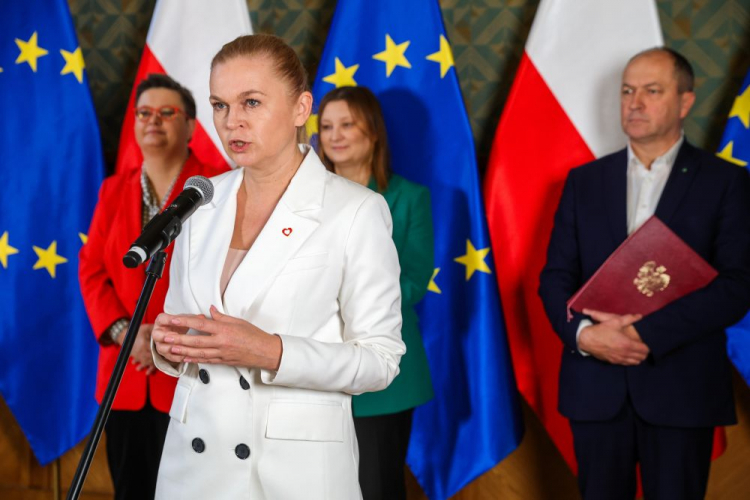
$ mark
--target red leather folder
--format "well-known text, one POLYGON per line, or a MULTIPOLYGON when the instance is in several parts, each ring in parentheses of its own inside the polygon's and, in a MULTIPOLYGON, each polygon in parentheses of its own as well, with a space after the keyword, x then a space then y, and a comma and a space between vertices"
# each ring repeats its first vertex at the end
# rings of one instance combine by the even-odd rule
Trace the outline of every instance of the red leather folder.
POLYGON ((718 275, 717 271, 655 216, 652 216, 617 248, 588 281, 568 301, 568 319, 572 318, 570 310, 582 312, 583 308, 619 314, 636 313, 645 316, 686 295, 707 285, 718 275))

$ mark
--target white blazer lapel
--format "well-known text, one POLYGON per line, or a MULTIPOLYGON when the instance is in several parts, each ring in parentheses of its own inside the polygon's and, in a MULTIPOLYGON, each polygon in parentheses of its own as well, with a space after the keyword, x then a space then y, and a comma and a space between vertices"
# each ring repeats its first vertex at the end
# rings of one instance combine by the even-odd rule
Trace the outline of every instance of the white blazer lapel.
POLYGON ((318 215, 322 206, 326 172, 324 167, 314 152, 308 152, 300 167, 258 237, 229 282, 224 295, 224 303, 227 314, 238 317, 248 317, 251 308, 256 299, 260 295, 270 286, 289 260, 294 256, 319 225, 318 215))
POLYGON ((236 169, 213 179, 215 192, 214 198, 211 203, 199 208, 190 220, 189 248, 189 279, 191 290, 202 313, 209 316, 209 308, 212 304, 224 313, 220 290, 220 279, 232 236, 236 211, 236 194, 243 180, 243 169, 236 169))

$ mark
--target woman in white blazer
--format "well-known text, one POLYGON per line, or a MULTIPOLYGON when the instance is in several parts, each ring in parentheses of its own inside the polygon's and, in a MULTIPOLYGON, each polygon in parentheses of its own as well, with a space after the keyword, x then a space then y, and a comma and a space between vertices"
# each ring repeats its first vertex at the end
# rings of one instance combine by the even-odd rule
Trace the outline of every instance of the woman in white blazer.
POLYGON ((215 194, 212 202, 200 208, 185 224, 174 251, 165 308, 152 333, 155 363, 160 370, 179 378, 157 483, 157 499, 361 499, 358 481, 358 452, 351 411, 351 395, 386 388, 398 373, 398 363, 405 350, 401 337, 399 263, 391 235, 391 215, 382 196, 327 171, 310 147, 297 145, 297 134, 311 113, 312 96, 306 89, 306 74, 294 51, 276 36, 252 34, 225 45, 212 62, 210 89, 216 129, 229 156, 242 167, 213 179, 215 194))

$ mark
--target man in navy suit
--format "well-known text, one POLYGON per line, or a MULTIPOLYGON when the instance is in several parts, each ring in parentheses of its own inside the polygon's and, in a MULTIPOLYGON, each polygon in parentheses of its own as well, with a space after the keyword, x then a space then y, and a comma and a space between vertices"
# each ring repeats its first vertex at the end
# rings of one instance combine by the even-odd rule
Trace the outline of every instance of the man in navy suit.
POLYGON ((655 48, 635 55, 622 73, 621 124, 629 140, 627 148, 570 171, 557 211, 539 291, 552 326, 564 343, 559 388, 559 409, 570 421, 579 468, 579 486, 585 499, 634 499, 636 489, 635 466, 640 462, 645 499, 702 499, 706 491, 714 427, 736 423, 730 365, 726 354, 724 329, 740 320, 750 308, 750 177, 747 171, 687 143, 681 126, 694 102, 693 71, 687 59, 671 49, 655 48), (606 311, 586 311, 567 320, 566 302, 629 235, 654 214, 719 272, 718 277, 706 287, 688 295, 647 316, 610 314, 606 311))

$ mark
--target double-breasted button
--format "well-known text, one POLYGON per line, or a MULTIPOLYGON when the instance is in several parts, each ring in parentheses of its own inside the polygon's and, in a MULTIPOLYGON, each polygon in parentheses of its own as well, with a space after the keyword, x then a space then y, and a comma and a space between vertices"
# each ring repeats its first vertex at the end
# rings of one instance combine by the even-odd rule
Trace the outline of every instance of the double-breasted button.
POLYGON ((239 382, 242 389, 245 390, 249 390, 250 386, 246 379, 245 380, 244 376, 240 376, 239 382))
POLYGON ((199 372, 199 377, 203 384, 208 384, 210 380, 210 377, 208 371, 204 369, 200 369, 199 372))
POLYGON ((248 458, 250 454, 250 450, 248 446, 245 444, 240 444, 236 446, 235 451, 236 456, 241 459, 244 460, 248 458))
POLYGON ((205 445, 204 441, 200 438, 197 438, 193 439, 191 444, 193 449, 196 453, 202 453, 205 449, 205 445))

